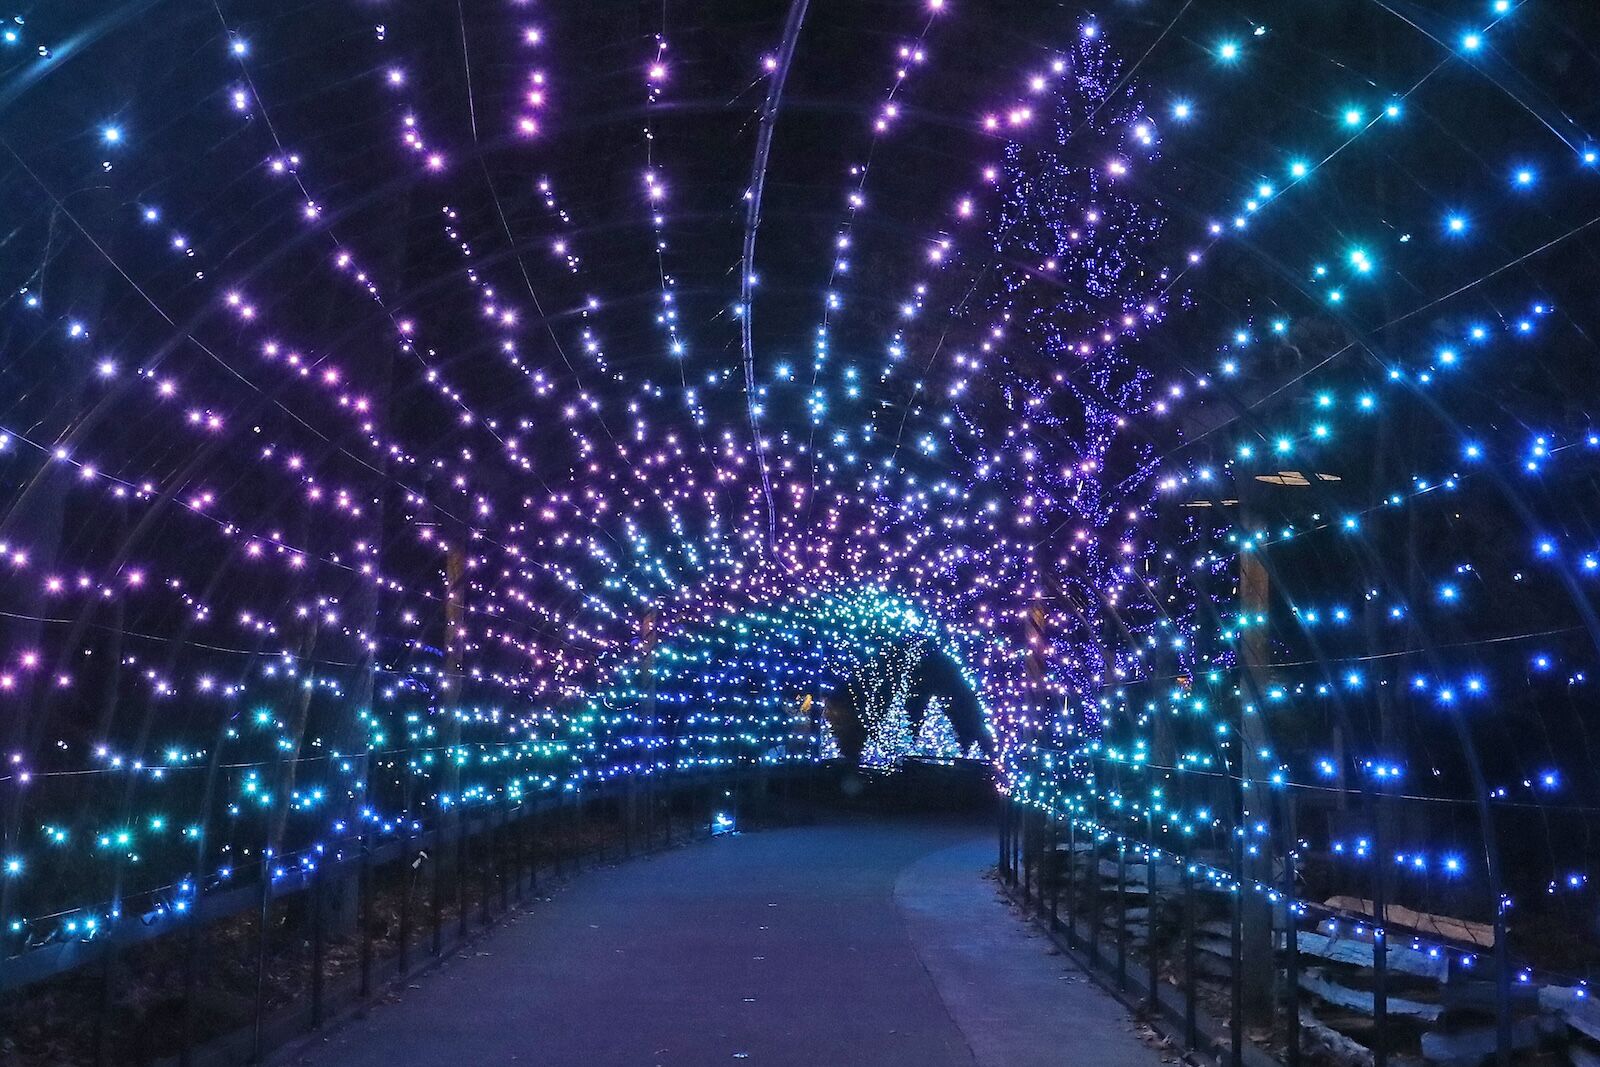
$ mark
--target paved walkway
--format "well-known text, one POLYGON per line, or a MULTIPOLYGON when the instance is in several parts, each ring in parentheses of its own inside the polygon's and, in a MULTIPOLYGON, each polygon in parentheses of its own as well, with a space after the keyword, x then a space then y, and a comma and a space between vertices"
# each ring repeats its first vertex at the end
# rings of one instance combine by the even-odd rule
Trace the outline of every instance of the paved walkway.
POLYGON ((407 990, 287 1061, 316 1067, 474 1066, 508 1064, 592 1067, 747 1063, 788 1067, 1031 1067, 1147 1067, 1172 1060, 1142 1043, 1125 1011, 1009 912, 984 874, 996 851, 990 828, 973 824, 904 819, 851 822, 733 836, 587 874, 407 990))

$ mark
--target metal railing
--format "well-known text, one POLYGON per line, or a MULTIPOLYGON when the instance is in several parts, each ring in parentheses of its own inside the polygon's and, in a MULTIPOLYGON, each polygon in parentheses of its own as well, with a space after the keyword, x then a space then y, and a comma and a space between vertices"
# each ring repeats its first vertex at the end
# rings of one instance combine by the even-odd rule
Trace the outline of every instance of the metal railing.
POLYGON ((1184 1050, 1232 1067, 1318 1062, 1383 1065, 1421 1033, 1422 1052, 1427 1059, 1509 1064, 1523 1053, 1596 1038, 1584 988, 1538 984, 1524 971, 1514 983, 1490 954, 1479 975, 1475 949, 1493 946, 1412 936, 1404 927, 1416 915, 1378 901, 1375 912, 1353 911, 1301 899, 1292 816, 1283 814, 1264 883, 1241 854, 1244 835, 1232 830, 1233 848, 1166 848, 1152 813, 1143 814, 1144 834, 1132 834, 1092 810, 1058 810, 1015 795, 1004 795, 999 808, 997 871, 1003 885, 1060 947, 1127 1004, 1158 1023, 1184 1050), (1246 908, 1265 905, 1269 940, 1264 958, 1246 951, 1251 921, 1246 908), (1318 1020, 1311 1005, 1337 1007, 1346 1020, 1361 1019, 1360 1040, 1318 1020), (1244 990, 1251 979, 1268 982, 1272 999, 1264 1013, 1245 1004, 1244 990), (1447 1025, 1453 1012, 1481 1020, 1466 1028, 1447 1025), (1346 974, 1361 979, 1341 986, 1346 974))
POLYGON ((707 773, 624 779, 442 819, 438 825, 382 843, 360 840, 340 859, 279 874, 263 866, 255 880, 198 895, 181 916, 165 915, 158 924, 126 919, 88 940, 62 941, 0 962, 0 994, 5 1000, 3 1019, 29 1020, 6 1036, 22 1056, 31 1042, 81 1063, 159 1062, 190 1066, 252 1062, 448 957, 536 895, 548 879, 574 876, 587 865, 622 860, 767 819, 792 820, 813 811, 818 765, 744 765, 707 773), (161 1011, 130 1014, 129 1001, 158 1000, 161 1011))

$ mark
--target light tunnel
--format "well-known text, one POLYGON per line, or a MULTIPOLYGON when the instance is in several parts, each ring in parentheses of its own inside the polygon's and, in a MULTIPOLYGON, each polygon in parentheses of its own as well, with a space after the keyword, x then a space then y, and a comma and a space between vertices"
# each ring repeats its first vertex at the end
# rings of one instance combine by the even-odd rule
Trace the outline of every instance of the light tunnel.
POLYGON ((1109 1, 1091 10, 1011 0, 713 0, 707 3, 142 1, 19 5, 0 22, 0 1033, 21 1063, 186 1061, 249 1030, 246 1011, 205 1016, 196 989, 251 1005, 251 1058, 268 1052, 263 1018, 299 1010, 288 974, 315 974, 317 1028, 331 987, 394 957, 400 974, 480 897, 483 913, 547 864, 750 827, 823 796, 855 817, 881 797, 947 801, 975 781, 998 810, 999 874, 1089 973, 1100 973, 1192 1050, 1297 1063, 1600 1063, 1600 1017, 1587 1006, 1599 952, 1593 692, 1600 636, 1594 266, 1600 253, 1600 10, 1578 0, 1109 1))

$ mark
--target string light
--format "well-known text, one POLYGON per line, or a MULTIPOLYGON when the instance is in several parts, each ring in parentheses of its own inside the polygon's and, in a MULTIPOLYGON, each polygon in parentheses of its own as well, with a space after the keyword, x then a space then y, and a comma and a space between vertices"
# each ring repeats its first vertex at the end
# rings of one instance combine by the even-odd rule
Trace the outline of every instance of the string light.
MULTIPOLYGON (((1117 845, 1183 854, 1184 842, 1241 833, 1259 855, 1277 828, 1167 796, 1182 774, 1250 775, 1290 798, 1314 788, 1368 798, 1543 806, 1591 787, 1558 753, 1514 770, 1495 752, 1481 792, 1437 732, 1508 703, 1549 716, 1593 671, 1579 616, 1535 626, 1524 603, 1581 605, 1600 568, 1578 479, 1597 442, 1572 371, 1586 326, 1571 279, 1583 260, 1596 152, 1576 121, 1487 71, 1526 59, 1499 19, 1444 33, 1410 84, 1313 39, 1213 25, 1159 38, 1119 19, 1049 25, 1031 46, 984 33, 989 14, 932 0, 905 5, 861 71, 840 71, 849 120, 785 141, 806 109, 784 104, 772 190, 807 189, 804 228, 774 207, 752 255, 712 235, 745 220, 754 191, 710 165, 745 149, 692 102, 732 98, 729 126, 760 125, 743 89, 831 75, 826 59, 774 45, 721 65, 699 26, 659 25, 625 62, 625 96, 583 61, 584 19, 561 13, 534 27, 517 4, 453 24, 466 107, 441 107, 429 30, 383 24, 313 70, 292 17, 193 30, 204 110, 158 76, 134 101, 111 100, 68 63, 34 91, 77 135, 19 142, 6 200, 60 230, 18 224, 1 452, 0 574, 10 618, 0 644, 0 710, 19 727, 6 745, 3 921, 16 947, 102 934, 120 906, 101 899, 112 880, 175 914, 237 877, 283 878, 450 810, 685 770, 810 759, 841 746, 802 705, 845 692, 868 724, 864 762, 889 769, 911 752, 989 757, 1003 786, 1117 845), (943 707, 912 727, 915 672, 948 661, 983 714, 980 730, 943 707), (1294 738, 1377 704, 1405 710, 1405 745, 1347 730, 1341 756, 1294 738), (1276 599, 1246 608, 1234 588, 1251 560, 1270 571, 1276 599), (1270 679, 1255 691, 1240 661, 1257 635, 1270 643, 1270 679), (1500 555, 1451 532, 1498 524, 1500 555), (1262 90, 1288 54, 1305 87, 1262 90), (748 326, 752 375, 727 357, 748 326), (1211 63, 1170 65, 1188 39, 1211 63), (1492 142, 1464 113, 1495 116, 1492 142)), ((1405 880, 1449 876, 1468 892, 1490 876, 1464 844, 1435 829, 1377 848, 1370 833, 1313 842, 1324 854, 1405 880)), ((1560 834, 1539 891, 1585 892, 1581 859, 1560 834)), ((42 62, 31 21, 3 31, 17 64, 42 62)), ((1229 891, 1277 891, 1188 858, 1190 871, 1229 891)))

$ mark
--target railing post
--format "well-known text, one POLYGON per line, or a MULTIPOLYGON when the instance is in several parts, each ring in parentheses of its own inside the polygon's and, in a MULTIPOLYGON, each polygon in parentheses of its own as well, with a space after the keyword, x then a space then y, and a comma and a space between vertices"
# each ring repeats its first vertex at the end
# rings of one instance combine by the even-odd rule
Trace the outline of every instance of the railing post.
POLYGON ((998 843, 997 874, 1003 881, 1005 876, 1007 855, 1007 836, 1006 832, 1007 798, 1002 795, 997 806, 997 839, 998 843))
POLYGON ((1155 939, 1157 904, 1157 885, 1156 864, 1158 856, 1155 833, 1154 807, 1152 803, 1147 809, 1147 839, 1145 852, 1147 909, 1146 930, 1147 987, 1146 1008, 1153 1014, 1159 1006, 1158 986, 1159 978, 1158 955, 1156 949, 1155 939))
POLYGON ((1184 924, 1184 1007, 1185 1047, 1192 1051, 1198 1050, 1197 999, 1197 984, 1195 972, 1197 961, 1196 928, 1196 900, 1194 884, 1194 874, 1186 847, 1181 857, 1184 924))
POLYGON ((509 876, 508 865, 509 861, 508 848, 509 844, 507 840, 510 815, 509 809, 502 807, 500 811, 500 824, 495 833, 495 870, 499 888, 500 908, 502 915, 509 909, 509 876))
POLYGON ((1505 918, 1506 902, 1499 889, 1498 879, 1494 878, 1494 890, 1496 894, 1494 928, 1497 972, 1496 979, 1496 1051, 1498 1067, 1510 1067, 1513 1047, 1511 990, 1512 982, 1509 949, 1507 942, 1508 930, 1505 918))
POLYGON ((1387 908, 1386 904, 1387 836, 1384 831, 1388 814, 1385 794, 1380 789, 1375 799, 1377 816, 1373 833, 1374 849, 1372 946, 1373 950, 1373 1024, 1374 1039, 1372 1050, 1374 1067, 1388 1067, 1387 1005, 1387 908))
POLYGON ((621 813, 623 844, 623 861, 632 860, 632 841, 633 823, 637 808, 637 795, 636 782, 631 774, 625 779, 625 791, 621 802, 621 813))
POLYGON ((662 789, 665 801, 664 820, 664 847, 668 848, 672 847, 673 813, 675 794, 675 787, 667 786, 662 789))
POLYGON ((188 927, 185 933, 185 942, 183 966, 183 991, 181 1013, 179 1067, 192 1067, 194 1044, 195 996, 198 983, 198 970, 203 898, 201 894, 202 882, 197 873, 188 915, 188 927))
POLYGON ((1030 902, 1030 873, 1030 857, 1032 845, 1032 822, 1030 809, 1022 805, 1019 809, 1019 847, 1021 874, 1022 904, 1025 914, 1030 902))
POLYGON ((513 859, 515 872, 515 899, 520 905, 525 899, 525 874, 528 860, 526 828, 523 824, 530 818, 525 800, 518 805, 518 815, 511 825, 511 833, 514 851, 513 859))
POLYGON ((115 993, 116 969, 116 916, 107 919, 108 934, 101 948, 98 1004, 96 1014, 94 1049, 94 1067, 104 1067, 109 1062, 112 1040, 112 1025, 111 1016, 115 993))
POLYGON ((1230 1046, 1229 1062, 1235 1067, 1242 1065, 1242 1049, 1244 1038, 1243 961, 1243 930, 1246 887, 1244 877, 1244 826, 1242 819, 1233 829, 1234 886, 1231 897, 1230 1014, 1229 1020, 1230 1046))
POLYGON ((396 973, 403 976, 409 967, 409 944, 411 937, 411 901, 413 886, 413 876, 421 861, 412 855, 412 843, 408 830, 403 830, 401 844, 401 868, 399 872, 400 892, 396 973))
POLYGON ((466 886, 468 841, 469 826, 465 812, 458 807, 455 811, 456 839, 456 859, 453 882, 457 911, 457 935, 458 943, 466 939, 468 927, 466 886))
POLYGON ((655 848, 655 829, 657 813, 656 809, 657 793, 655 775, 652 773, 644 779, 642 790, 643 794, 643 817, 641 830, 643 837, 643 851, 650 852, 655 848))
POLYGON ((584 846, 584 831, 586 799, 581 788, 575 792, 574 817, 574 874, 581 873, 583 868, 584 846))
POLYGON ((431 856, 430 884, 431 938, 431 954, 437 959, 442 953, 442 940, 443 856, 445 845, 444 828, 441 824, 434 829, 434 850, 431 856))
POLYGON ((1118 918, 1117 941, 1117 980, 1119 989, 1125 991, 1127 987, 1127 917, 1126 894, 1127 871, 1126 864, 1127 843, 1125 837, 1119 836, 1117 840, 1118 860, 1118 873, 1117 900, 1118 918))
POLYGON ((1025 823, 1026 813, 1023 801, 1019 798, 1014 801, 1013 818, 1014 831, 1013 836, 1013 883, 1026 876, 1024 845, 1025 823))
POLYGON ((312 873, 311 896, 312 939, 310 1028, 314 1030, 320 1028, 324 1021, 325 959, 324 872, 320 862, 312 873))
POLYGON ((1295 909, 1296 879, 1296 833, 1293 817, 1293 805, 1286 795, 1284 801, 1284 849, 1283 893, 1285 913, 1284 941, 1285 945, 1285 1001, 1286 1067, 1299 1067, 1300 1058, 1298 930, 1295 909))
POLYGON ((360 897, 359 909, 359 920, 361 928, 360 959, 360 994, 363 999, 372 993, 373 935, 372 908, 373 896, 371 854, 367 834, 361 834, 358 840, 358 846, 361 850, 358 889, 360 897))
POLYGON ((1102 912, 1100 862, 1101 827, 1097 792, 1091 790, 1092 811, 1091 816, 1091 849, 1087 883, 1088 895, 1089 953, 1092 964, 1098 967, 1101 963, 1100 950, 1102 912))
POLYGON ((1076 828, 1076 819, 1069 807, 1068 816, 1068 849, 1066 865, 1067 899, 1067 940, 1069 948, 1076 948, 1078 941, 1076 917, 1077 869, 1076 828))
POLYGON ((1059 902, 1062 878, 1059 843, 1059 821, 1052 810, 1047 814, 1050 833, 1047 838, 1047 855, 1051 858, 1048 867, 1051 876, 1049 910, 1049 927, 1052 933, 1059 932, 1059 902))
POLYGON ((257 920, 257 951, 250 1062, 259 1063, 261 1059, 266 966, 271 883, 271 857, 264 853, 261 864, 260 885, 257 920))
POLYGON ((529 843, 529 892, 535 896, 538 892, 538 878, 540 854, 539 828, 542 818, 535 800, 531 801, 527 818, 529 843))
POLYGON ((490 925, 490 898, 492 890, 494 861, 494 841, 493 808, 492 803, 485 808, 479 844, 477 851, 480 875, 479 924, 484 927, 490 925))

